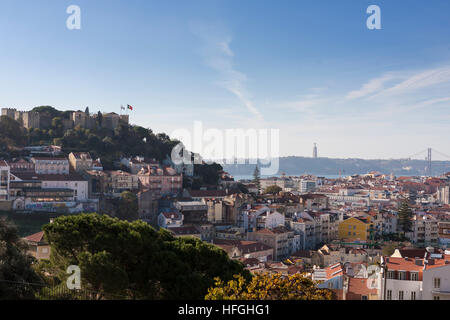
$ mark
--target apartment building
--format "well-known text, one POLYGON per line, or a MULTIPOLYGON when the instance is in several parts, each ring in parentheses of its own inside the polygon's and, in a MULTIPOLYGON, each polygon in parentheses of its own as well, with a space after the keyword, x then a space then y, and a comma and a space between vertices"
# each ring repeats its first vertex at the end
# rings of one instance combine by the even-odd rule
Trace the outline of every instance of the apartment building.
POLYGON ((160 168, 160 164, 154 159, 144 159, 146 158, 139 156, 137 156, 133 158, 122 158, 120 162, 128 168, 132 174, 136 174, 140 172, 141 170, 146 169, 146 170, 150 168, 155 170, 160 168))
POLYGON ((249 240, 251 240, 263 243, 274 249, 274 259, 279 261, 289 257, 290 254, 299 250, 300 244, 300 237, 287 229, 283 226, 284 227, 278 227, 271 229, 265 229, 254 232, 249 232, 248 235, 249 240))
POLYGON ((6 161, 2 160, 0 160, 0 201, 3 200, 9 200, 10 184, 10 168, 6 161))
POLYGON ((300 195, 299 197, 299 201, 302 206, 303 209, 310 210, 319 210, 328 209, 329 204, 328 199, 328 197, 322 194, 318 194, 308 193, 309 194, 300 195))
POLYGON ((439 246, 447 248, 450 248, 450 222, 448 221, 439 221, 438 224, 438 238, 439 246))
POLYGON ((30 161, 23 158, 19 158, 21 159, 15 159, 11 161, 8 162, 8 164, 12 173, 17 172, 27 172, 32 173, 30 172, 35 172, 35 167, 34 163, 30 161))
POLYGON ((104 171, 106 185, 105 190, 114 196, 119 196, 124 191, 135 191, 139 190, 139 180, 137 176, 121 170, 115 171, 104 171))
POLYGON ((438 243, 438 220, 434 216, 426 214, 422 215, 418 214, 414 216, 413 221, 412 232, 408 233, 409 237, 413 243, 419 246, 436 246, 438 243))
POLYGON ((84 171, 92 170, 93 166, 93 160, 89 152, 71 152, 69 155, 69 162, 70 164, 76 172, 81 173, 86 172, 84 171))
POLYGON ((289 221, 289 226, 300 239, 300 250, 314 250, 319 245, 320 241, 320 227, 312 217, 306 213, 295 213, 293 219, 289 221))
POLYGON ((138 172, 136 176, 140 184, 141 189, 149 190, 155 193, 155 195, 160 196, 177 194, 182 191, 183 178, 181 174, 177 174, 175 170, 169 167, 163 168, 156 168, 146 167, 148 168, 143 168, 138 172))
POLYGON ((302 179, 299 182, 299 192, 302 193, 306 193, 315 191, 317 185, 316 181, 312 180, 308 180, 302 179))
POLYGON ((185 223, 191 223, 195 224, 200 223, 205 223, 208 221, 207 218, 208 206, 204 202, 198 201, 177 201, 174 205, 176 209, 180 211, 183 214, 185 223))
POLYGON ((352 240, 357 240, 366 241, 370 238, 370 231, 371 226, 370 219, 359 217, 351 217, 339 223, 338 231, 339 239, 344 240, 344 239, 354 241, 352 240))
POLYGON ((158 217, 158 226, 164 228, 170 228, 179 227, 183 226, 183 221, 184 217, 183 216, 180 212, 176 211, 169 211, 167 212, 161 212, 158 217))
POLYGON ((438 188, 436 195, 436 199, 439 203, 444 204, 450 204, 450 186, 448 185, 446 186, 442 186, 438 188))
POLYGON ((63 157, 33 157, 31 160, 35 167, 35 174, 69 174, 70 168, 69 162, 67 158, 63 157))

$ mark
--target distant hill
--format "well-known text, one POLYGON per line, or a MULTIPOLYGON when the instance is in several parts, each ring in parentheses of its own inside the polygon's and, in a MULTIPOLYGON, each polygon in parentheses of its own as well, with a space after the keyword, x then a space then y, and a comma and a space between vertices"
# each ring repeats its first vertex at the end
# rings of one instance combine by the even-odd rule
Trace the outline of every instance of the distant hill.
MULTIPOLYGON (((340 170, 342 175, 363 174, 373 171, 377 171, 381 173, 388 174, 392 173, 397 176, 404 175, 426 175, 427 161, 423 160, 397 159, 391 159, 387 160, 379 159, 370 160, 360 159, 311 158, 290 156, 280 158, 279 170, 278 174, 285 173, 288 175, 312 174, 317 175, 339 175, 340 170)), ((237 165, 223 165, 224 169, 232 175, 252 175, 255 165, 253 164, 239 164, 237 165)), ((450 171, 450 161, 432 161, 432 175, 440 175, 450 171)))

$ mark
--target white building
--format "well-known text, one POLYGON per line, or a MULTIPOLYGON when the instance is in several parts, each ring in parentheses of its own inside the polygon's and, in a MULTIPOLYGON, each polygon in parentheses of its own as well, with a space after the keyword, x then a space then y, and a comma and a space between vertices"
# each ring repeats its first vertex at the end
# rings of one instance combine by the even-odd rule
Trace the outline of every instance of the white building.
POLYGON ((64 157, 34 157, 30 160, 35 164, 35 172, 38 174, 62 174, 69 175, 69 167, 70 167, 68 159, 64 157))
MULTIPOLYGON (((427 269, 423 273, 423 294, 422 296, 423 300, 450 300, 450 260, 445 260, 448 262, 435 267, 427 265, 427 269)), ((447 252, 449 255, 450 253, 448 250, 447 252)))
POLYGON ((183 216, 180 212, 172 211, 170 212, 161 212, 158 217, 158 225, 163 228, 170 228, 179 227, 183 226, 183 216))
POLYGON ((2 160, 0 160, 0 201, 3 200, 7 200, 9 199, 10 179, 10 168, 6 162, 2 160))
POLYGON ((276 211, 268 210, 263 213, 259 215, 256 217, 257 221, 257 227, 258 229, 271 228, 275 228, 279 226, 284 226, 285 224, 285 215, 276 211))
POLYGON ((89 182, 78 176, 67 175, 54 175, 56 176, 41 177, 40 179, 42 182, 42 189, 70 189, 74 191, 74 201, 84 201, 88 200, 89 196, 88 189, 88 183, 89 182))
POLYGON ((436 198, 439 203, 446 204, 450 204, 450 186, 443 186, 439 188, 436 195, 436 198))
POLYGON ((302 179, 299 183, 299 189, 300 193, 306 193, 311 192, 315 190, 317 186, 316 181, 312 180, 308 180, 302 179))
POLYGON ((434 246, 438 244, 438 220, 434 216, 425 214, 421 215, 418 214, 414 216, 412 232, 408 234, 412 242, 418 245, 425 246, 434 246))
POLYGON ((427 252, 424 258, 418 258, 382 257, 382 264, 387 266, 379 275, 379 282, 381 286, 379 297, 382 300, 450 300, 450 252, 446 251, 446 254, 435 254, 431 252, 427 252))

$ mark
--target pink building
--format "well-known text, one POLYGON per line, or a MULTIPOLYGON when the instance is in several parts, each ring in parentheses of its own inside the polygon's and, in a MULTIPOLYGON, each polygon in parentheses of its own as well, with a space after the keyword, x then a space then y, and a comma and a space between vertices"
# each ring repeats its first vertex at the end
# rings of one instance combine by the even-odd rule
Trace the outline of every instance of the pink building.
POLYGON ((177 174, 175 170, 169 167, 163 168, 153 168, 149 167, 141 169, 137 174, 140 184, 141 190, 148 190, 153 191, 155 195, 159 197, 170 194, 175 194, 181 191, 183 183, 183 178, 182 174, 177 174))

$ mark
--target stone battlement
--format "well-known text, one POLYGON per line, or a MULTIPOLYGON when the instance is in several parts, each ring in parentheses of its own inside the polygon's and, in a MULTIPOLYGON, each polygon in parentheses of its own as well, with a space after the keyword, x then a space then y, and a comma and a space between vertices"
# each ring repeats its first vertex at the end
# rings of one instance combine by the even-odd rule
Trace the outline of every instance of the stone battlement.
MULTIPOLYGON (((64 122, 64 126, 66 130, 79 126, 88 129, 93 129, 100 123, 101 127, 111 129, 113 130, 118 127, 120 123, 129 124, 129 115, 119 115, 113 112, 111 113, 102 113, 102 118, 100 122, 97 114, 91 114, 87 115, 85 112, 75 111, 70 114, 70 119, 64 122)), ((18 111, 14 108, 1 108, 1 116, 6 116, 19 122, 24 127, 28 129, 33 128, 46 129, 44 123, 49 121, 43 121, 43 120, 38 112, 28 111, 18 111)))

